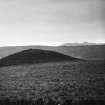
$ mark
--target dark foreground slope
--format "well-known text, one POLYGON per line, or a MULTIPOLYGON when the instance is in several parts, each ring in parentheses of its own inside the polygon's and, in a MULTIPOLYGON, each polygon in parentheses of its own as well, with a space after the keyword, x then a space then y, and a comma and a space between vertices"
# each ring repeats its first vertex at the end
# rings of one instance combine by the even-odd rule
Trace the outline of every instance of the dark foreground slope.
POLYGON ((97 61, 91 61, 85 62, 81 61, 77 62, 72 62, 66 61, 68 62, 62 62, 38 64, 34 65, 35 64, 29 65, 24 65, 12 66, 0 68, 0 105, 58 105, 58 103, 61 105, 105 105, 105 62, 97 61))
POLYGON ((76 58, 72 57, 56 52, 47 50, 33 49, 27 49, 29 50, 25 50, 14 54, 3 58, 0 60, 0 66, 4 66, 19 65, 25 64, 40 63, 52 62, 65 61, 70 61, 79 60, 76 58))

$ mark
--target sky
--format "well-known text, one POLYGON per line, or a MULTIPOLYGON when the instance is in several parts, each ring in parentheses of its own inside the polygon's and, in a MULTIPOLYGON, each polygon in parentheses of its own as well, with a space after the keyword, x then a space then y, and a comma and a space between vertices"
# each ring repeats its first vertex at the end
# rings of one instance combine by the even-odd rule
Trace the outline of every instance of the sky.
POLYGON ((81 42, 88 42, 105 43, 105 0, 0 0, 0 46, 6 46, 35 45, 50 45, 54 46, 59 45, 64 43, 81 42))

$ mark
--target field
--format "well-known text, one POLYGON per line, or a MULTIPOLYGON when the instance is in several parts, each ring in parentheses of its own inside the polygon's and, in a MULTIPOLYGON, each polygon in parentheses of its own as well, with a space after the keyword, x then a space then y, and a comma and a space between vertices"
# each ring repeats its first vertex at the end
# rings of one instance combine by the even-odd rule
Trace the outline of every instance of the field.
MULTIPOLYGON (((71 105, 69 104, 62 104, 68 101, 72 103, 74 105, 83 105, 84 101, 86 105, 91 105, 93 103, 97 101, 98 102, 102 104, 105 100, 105 62, 103 61, 81 61, 73 62, 66 61, 68 62, 61 62, 49 63, 26 65, 11 66, 3 67, 0 68, 0 101, 2 104, 0 104, 1 105, 6 105, 6 101, 8 102, 11 100, 12 101, 16 101, 22 100, 34 102, 33 105, 43 105, 41 104, 36 104, 34 103, 38 100, 44 99, 44 103, 48 103, 50 99, 50 101, 58 103, 65 105, 71 105), (90 100, 92 103, 89 104, 90 100), (1 101, 3 101, 3 100, 7 100, 2 102, 1 101)), ((17 105, 24 105, 22 104, 16 104, 17 105)), ((26 104, 28 105, 32 105, 33 104, 26 104)), ((50 104, 45 104, 48 105, 52 105, 50 104)), ((15 104, 11 104, 11 105, 15 105, 15 104)), ((96 104, 99 105, 101 104, 96 104)))

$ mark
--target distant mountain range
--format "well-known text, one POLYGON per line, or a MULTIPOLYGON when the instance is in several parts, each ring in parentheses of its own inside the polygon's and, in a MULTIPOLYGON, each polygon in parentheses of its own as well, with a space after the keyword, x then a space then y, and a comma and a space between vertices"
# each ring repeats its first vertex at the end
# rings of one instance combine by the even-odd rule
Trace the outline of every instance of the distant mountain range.
POLYGON ((72 44, 67 45, 69 44, 64 45, 66 44, 63 45, 54 47, 52 46, 16 46, 4 47, 0 47, 0 58, 2 58, 15 53, 25 50, 29 49, 33 48, 31 49, 36 49, 49 50, 54 51, 67 55, 78 58, 82 59, 91 60, 105 60, 105 44, 100 44, 96 45, 98 44, 91 45, 93 44, 87 44, 89 45, 85 44, 86 45, 81 44, 83 45, 79 44, 78 45, 74 44, 70 45, 72 44))
POLYGON ((93 45, 105 45, 105 43, 94 43, 85 42, 81 43, 65 43, 61 46, 80 46, 93 45))

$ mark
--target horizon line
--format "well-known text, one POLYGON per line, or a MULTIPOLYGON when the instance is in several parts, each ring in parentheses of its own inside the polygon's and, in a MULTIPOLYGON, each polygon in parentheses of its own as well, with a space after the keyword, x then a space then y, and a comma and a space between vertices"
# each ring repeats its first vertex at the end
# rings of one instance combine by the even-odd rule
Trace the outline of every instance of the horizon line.
MULTIPOLYGON (((46 46, 53 47, 66 46, 70 46, 70 45, 66 45, 67 44, 71 44, 73 46, 72 44, 78 44, 77 45, 77 46, 80 45, 85 44, 89 45, 87 44, 92 45, 105 45, 105 42, 70 42, 72 43, 67 42, 68 43, 57 44, 59 45, 55 45, 41 44, 31 44, 17 45, 0 45, 0 47, 16 47, 29 46, 46 46)), ((76 45, 74 45, 75 47, 76 45)))

